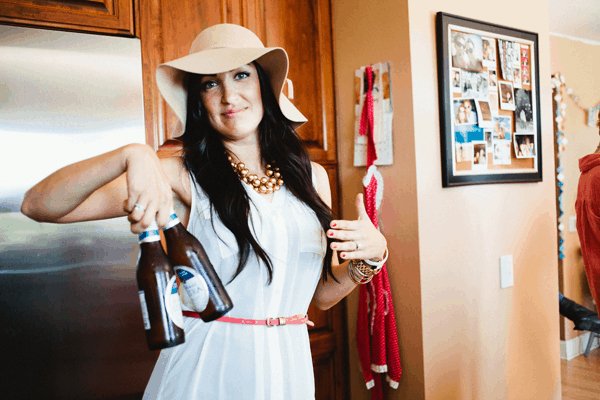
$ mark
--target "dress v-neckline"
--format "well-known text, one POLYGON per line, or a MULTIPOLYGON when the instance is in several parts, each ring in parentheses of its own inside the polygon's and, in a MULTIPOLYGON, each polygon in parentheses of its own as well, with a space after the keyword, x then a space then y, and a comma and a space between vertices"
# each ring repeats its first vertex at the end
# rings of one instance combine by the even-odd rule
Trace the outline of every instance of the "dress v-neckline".
POLYGON ((277 191, 273 191, 273 196, 270 201, 262 195, 255 191, 253 187, 246 183, 242 182, 245 187, 246 191, 248 192, 250 197, 259 198, 261 202, 262 202, 270 207, 277 207, 282 200, 278 200, 283 197, 285 193, 281 193, 286 190, 283 186, 277 191))

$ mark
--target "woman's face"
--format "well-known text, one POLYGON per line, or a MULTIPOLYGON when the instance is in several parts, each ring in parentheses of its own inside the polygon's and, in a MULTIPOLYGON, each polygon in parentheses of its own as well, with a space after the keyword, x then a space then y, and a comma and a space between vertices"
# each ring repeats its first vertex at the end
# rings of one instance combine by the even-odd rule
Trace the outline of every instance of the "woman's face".
POLYGON ((469 114, 471 113, 472 109, 471 102, 469 101, 465 101, 463 104, 465 108, 465 112, 469 114))
POLYGON ((458 119, 460 123, 468 122, 467 121, 467 119, 464 106, 459 106, 458 111, 458 119))
POLYGON ((201 101, 207 113, 208 120, 212 127, 223 136, 225 140, 237 140, 252 136, 256 137, 258 125, 262 120, 264 113, 261 95, 260 85, 256 68, 253 64, 248 64, 234 70, 214 75, 204 75, 201 80, 201 101))

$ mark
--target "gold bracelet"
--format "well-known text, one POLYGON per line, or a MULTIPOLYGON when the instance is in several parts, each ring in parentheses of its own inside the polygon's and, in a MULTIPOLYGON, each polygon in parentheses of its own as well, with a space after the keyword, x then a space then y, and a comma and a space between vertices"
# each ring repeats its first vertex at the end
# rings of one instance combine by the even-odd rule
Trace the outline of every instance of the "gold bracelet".
POLYGON ((375 269, 365 264, 363 260, 358 260, 358 262, 354 265, 356 265, 356 269, 363 275, 371 277, 376 275, 381 271, 383 264, 378 268, 375 269))
POLYGON ((355 264, 354 260, 350 260, 348 267, 348 274, 351 280, 356 284, 366 284, 371 281, 371 280, 375 274, 363 272, 367 269, 372 271, 369 267, 365 266, 362 260, 358 260, 355 264))

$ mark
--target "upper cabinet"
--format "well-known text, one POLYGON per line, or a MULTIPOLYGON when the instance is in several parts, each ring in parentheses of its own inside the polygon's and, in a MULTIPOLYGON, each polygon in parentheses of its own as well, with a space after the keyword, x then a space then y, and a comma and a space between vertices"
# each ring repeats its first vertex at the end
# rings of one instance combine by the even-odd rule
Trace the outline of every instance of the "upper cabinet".
POLYGON ((122 36, 134 36, 134 0, 40 0, 36 1, 30 0, 0 0, 0 23, 4 23, 34 27, 61 29, 72 31, 112 34, 122 36))
POLYGON ((263 0, 264 7, 263 14, 266 36, 265 45, 269 47, 276 46, 286 48, 290 61, 288 78, 292 80, 294 97, 292 101, 307 118, 308 122, 298 130, 313 160, 325 164, 337 160, 335 125, 335 114, 331 25, 331 13, 329 0, 300 1, 296 0, 263 0))

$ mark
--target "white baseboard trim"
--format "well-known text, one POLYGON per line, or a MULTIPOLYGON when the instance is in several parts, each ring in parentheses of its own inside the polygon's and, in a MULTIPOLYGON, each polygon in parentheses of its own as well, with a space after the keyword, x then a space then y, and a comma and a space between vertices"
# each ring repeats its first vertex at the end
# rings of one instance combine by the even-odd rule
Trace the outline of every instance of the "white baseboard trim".
MULTIPOLYGON (((579 336, 569 340, 565 341, 560 340, 560 347, 561 359, 570 360, 580 355, 584 354, 588 343, 591 332, 584 332, 579 336)), ((593 350, 599 347, 598 340, 595 340, 593 345, 591 349, 593 350)))

